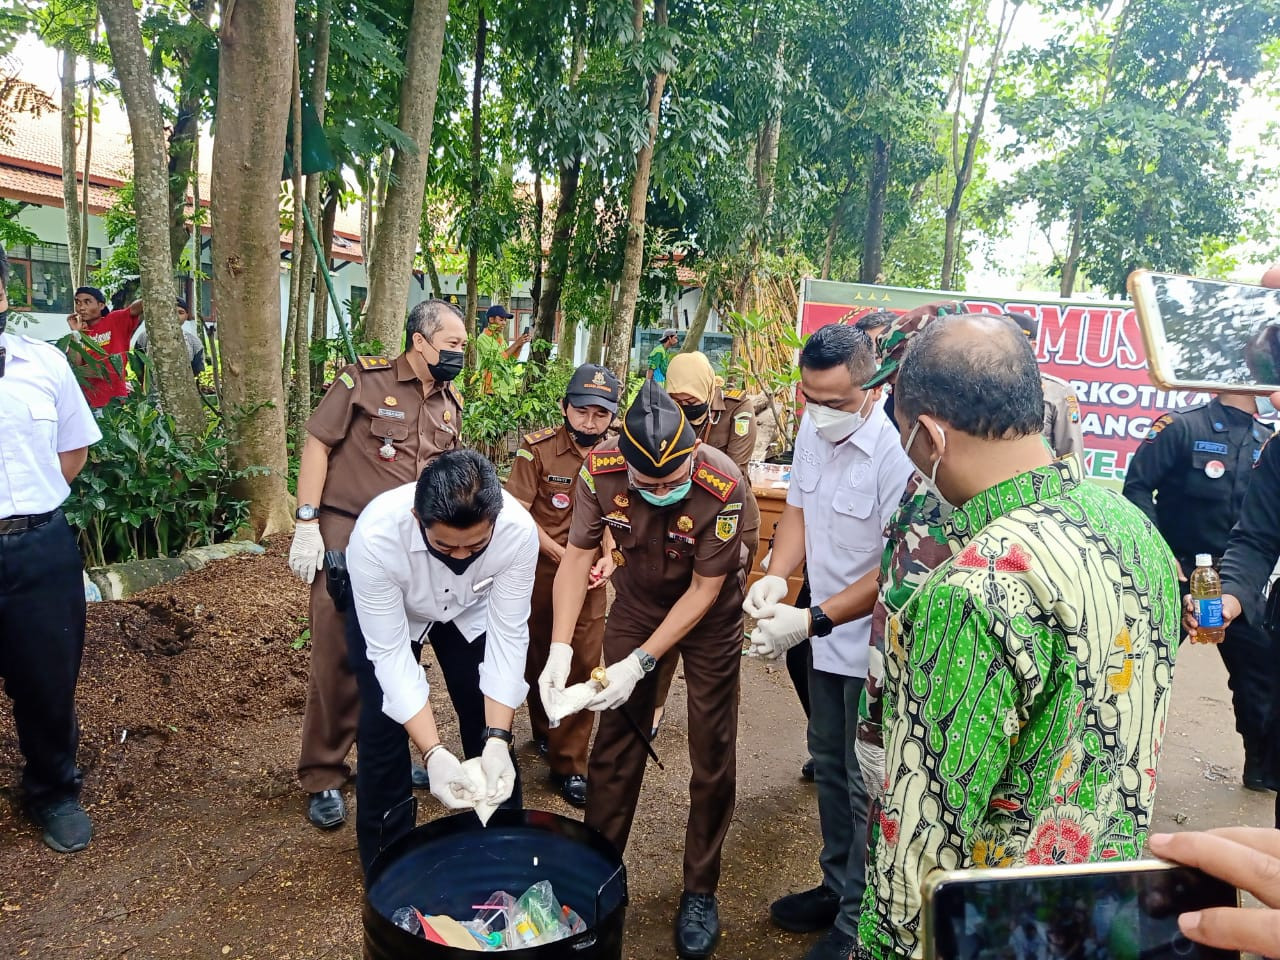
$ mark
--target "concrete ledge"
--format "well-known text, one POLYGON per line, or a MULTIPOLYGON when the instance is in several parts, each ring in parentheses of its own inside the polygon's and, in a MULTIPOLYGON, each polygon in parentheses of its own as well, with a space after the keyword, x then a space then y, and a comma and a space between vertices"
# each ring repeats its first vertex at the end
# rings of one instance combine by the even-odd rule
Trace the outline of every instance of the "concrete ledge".
POLYGON ((208 546, 193 548, 176 557, 134 561, 89 569, 86 576, 99 588, 102 600, 123 600, 145 589, 174 580, 189 571, 200 569, 211 562, 242 554, 264 554, 265 548, 249 541, 233 541, 208 546))

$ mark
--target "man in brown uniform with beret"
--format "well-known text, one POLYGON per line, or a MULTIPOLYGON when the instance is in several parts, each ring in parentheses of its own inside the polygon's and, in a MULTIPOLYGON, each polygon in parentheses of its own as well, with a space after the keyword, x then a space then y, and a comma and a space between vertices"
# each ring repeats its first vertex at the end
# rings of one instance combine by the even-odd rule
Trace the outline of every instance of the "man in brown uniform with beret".
POLYGON ((323 830, 340 826, 347 816, 340 788, 351 772, 345 760, 355 740, 360 705, 356 681, 348 665, 344 617, 335 607, 321 575, 325 550, 344 551, 359 514, 376 495, 417 479, 423 468, 443 452, 457 447, 463 401, 451 382, 461 370, 467 334, 460 310, 444 301, 428 300, 413 307, 407 322, 408 346, 397 358, 363 357, 340 373, 308 421, 297 486, 297 524, 288 562, 295 575, 312 586, 309 606, 311 661, 298 771, 300 785, 309 794, 308 819, 323 830))
POLYGON ((646 381, 624 419, 621 436, 591 450, 580 473, 568 543, 554 586, 553 652, 538 682, 544 707, 552 720, 586 708, 603 712, 588 766, 590 785, 585 821, 623 851, 630 831, 645 770, 647 738, 636 719, 653 715, 657 661, 678 644, 685 662, 689 712, 690 804, 684 856, 683 894, 674 932, 679 956, 698 959, 712 954, 720 931, 715 892, 719 880, 722 846, 732 818, 736 785, 736 741, 746 556, 743 540, 758 535, 758 516, 745 510, 745 479, 727 456, 698 440, 682 411, 655 381, 646 381), (616 542, 615 601, 605 628, 604 667, 593 671, 591 682, 566 687, 567 673, 554 645, 570 644, 587 591, 587 578, 607 527, 616 542))
MULTIPOLYGON (((621 391, 618 379, 608 368, 585 363, 574 372, 562 401, 563 425, 526 435, 518 451, 505 489, 531 513, 538 528, 540 548, 529 621, 529 647, 525 671, 527 683, 536 684, 550 653, 553 616, 552 586, 568 540, 576 480, 590 449, 603 439, 616 413, 621 391)), ((568 803, 582 808, 587 802, 587 758, 595 715, 581 710, 551 728, 539 698, 532 696, 527 701, 534 738, 545 751, 553 780, 568 803)), ((568 682, 579 683, 588 680, 592 669, 600 665, 606 605, 605 579, 593 570, 586 598, 574 629, 571 651, 561 644, 556 655, 569 657, 568 682)))

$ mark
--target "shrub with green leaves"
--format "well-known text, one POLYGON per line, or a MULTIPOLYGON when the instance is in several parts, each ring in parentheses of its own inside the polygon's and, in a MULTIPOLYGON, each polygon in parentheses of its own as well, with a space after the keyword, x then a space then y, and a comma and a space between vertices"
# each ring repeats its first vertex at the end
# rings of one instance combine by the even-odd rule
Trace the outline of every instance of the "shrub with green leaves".
POLYGON ((202 437, 179 438, 171 417, 162 413, 149 396, 133 394, 104 406, 99 421, 104 438, 89 449, 89 460, 74 484, 64 508, 69 522, 78 530, 81 548, 88 566, 176 555, 186 549, 227 539, 248 519, 248 501, 233 497, 232 484, 254 471, 237 471, 228 465, 226 453, 228 441, 218 423, 211 421, 202 437))

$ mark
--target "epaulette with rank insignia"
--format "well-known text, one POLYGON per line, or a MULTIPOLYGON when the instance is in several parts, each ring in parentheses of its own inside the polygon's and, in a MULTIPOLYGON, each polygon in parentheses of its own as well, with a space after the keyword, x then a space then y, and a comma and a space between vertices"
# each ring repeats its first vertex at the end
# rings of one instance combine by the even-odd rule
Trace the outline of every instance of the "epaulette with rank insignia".
POLYGON ((740 389, 735 389, 731 390, 726 390, 722 392, 726 399, 732 399, 736 400, 741 399, 745 396, 745 391, 740 389))
POLYGON ((464 400, 462 395, 456 386, 456 385, 451 382, 448 387, 448 392, 460 410, 464 407, 464 400))
POLYGON ((727 502, 734 492, 737 486, 737 481, 729 477, 704 462, 699 465, 692 478, 694 483, 706 490, 722 502, 727 502))
POLYGON ((553 437, 557 432, 556 428, 549 427, 525 435, 524 440, 530 444, 537 444, 553 437))
POLYGON ((386 356, 367 355, 357 356, 357 362, 362 370, 368 370, 385 369, 391 367, 391 362, 386 356))
POLYGON ((619 450, 614 449, 597 452, 593 451, 589 453, 586 465, 588 472, 593 475, 602 475, 621 471, 626 469, 626 461, 622 454, 619 450))
POLYGON ((1173 413, 1166 413, 1158 419, 1151 425, 1145 438, 1145 442, 1149 442, 1154 441, 1155 437, 1173 422, 1173 413))

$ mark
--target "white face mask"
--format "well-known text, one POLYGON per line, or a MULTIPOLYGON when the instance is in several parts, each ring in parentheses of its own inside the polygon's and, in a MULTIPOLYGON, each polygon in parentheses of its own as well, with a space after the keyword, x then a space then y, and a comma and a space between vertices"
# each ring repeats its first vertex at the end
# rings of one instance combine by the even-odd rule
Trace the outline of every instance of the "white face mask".
POLYGON ((859 430, 867 421, 864 412, 872 394, 868 394, 858 412, 848 412, 817 404, 810 404, 806 409, 817 431, 823 438, 832 443, 839 443, 846 440, 859 430))
POLYGON ((1258 415, 1266 419, 1274 419, 1280 413, 1268 397, 1260 396, 1256 396, 1255 401, 1258 415))
MULTIPOLYGON (((930 492, 939 500, 945 513, 949 513, 953 506, 941 492, 936 483, 936 476, 941 463, 942 457, 945 452, 946 440, 945 432, 940 425, 938 429, 942 437, 942 449, 933 464, 929 475, 923 478, 921 486, 926 492, 930 492)), ((909 434, 903 450, 909 454, 922 422, 917 420, 909 434)))

